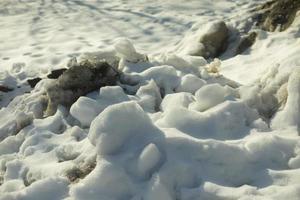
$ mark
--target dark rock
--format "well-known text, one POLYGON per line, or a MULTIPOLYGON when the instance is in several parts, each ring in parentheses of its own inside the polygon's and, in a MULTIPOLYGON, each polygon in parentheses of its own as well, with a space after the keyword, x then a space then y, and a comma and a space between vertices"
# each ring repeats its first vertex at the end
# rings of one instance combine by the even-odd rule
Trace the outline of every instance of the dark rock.
POLYGON ((12 89, 14 88, 7 87, 9 86, 0 85, 0 92, 5 92, 6 93, 14 90, 12 89))
POLYGON ((76 57, 72 57, 68 62, 67 65, 68 68, 72 68, 70 67, 74 66, 78 64, 77 61, 76 57))
POLYGON ((56 82, 47 89, 48 105, 46 113, 48 115, 54 114, 59 104, 69 107, 80 97, 101 87, 106 86, 116 85, 116 83, 119 79, 119 72, 106 62, 104 61, 96 61, 86 60, 73 66, 65 71, 57 80, 56 82))
POLYGON ((56 79, 60 77, 63 73, 64 72, 68 69, 65 68, 60 69, 52 70, 50 74, 47 75, 47 78, 52 79, 56 79))
POLYGON ((38 82, 42 80, 41 78, 37 77, 38 78, 28 79, 27 81, 31 88, 34 88, 38 82))
POLYGON ((275 1, 271 1, 264 4, 255 9, 254 11, 258 13, 255 17, 255 19, 257 22, 257 26, 264 30, 274 32, 278 26, 279 30, 279 31, 283 31, 287 29, 293 22, 295 17, 298 10, 300 10, 300 1, 298 0, 277 0, 275 1))
POLYGON ((215 58, 222 54, 226 49, 227 48, 229 35, 229 31, 224 21, 220 21, 215 23, 214 23, 208 28, 208 32, 203 35, 198 42, 202 43, 204 48, 200 48, 198 51, 192 54, 194 56, 202 56, 207 59, 208 58, 215 58))
POLYGON ((243 53, 246 50, 254 44, 257 36, 257 33, 256 32, 252 32, 247 35, 241 38, 241 39, 236 50, 236 55, 239 54, 243 53))

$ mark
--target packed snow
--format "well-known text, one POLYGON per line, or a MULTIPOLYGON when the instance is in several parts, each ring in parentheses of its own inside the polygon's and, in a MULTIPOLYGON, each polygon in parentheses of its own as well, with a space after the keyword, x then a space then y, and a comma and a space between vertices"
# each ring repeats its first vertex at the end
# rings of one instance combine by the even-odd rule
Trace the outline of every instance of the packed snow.
POLYGON ((204 0, 130 1, 115 0, 105 1, 30 1, 4 0, 0 3, 1 46, 0 51, 0 84, 14 90, 0 93, 0 200, 100 200, 267 200, 300 200, 300 69, 300 12, 292 25, 285 31, 266 32, 252 25, 250 16, 254 7, 267 1, 262 0, 246 1, 219 0, 215 1, 204 0), (70 68, 81 61, 92 59, 105 60, 122 73, 116 85, 104 86, 76 99, 70 106, 58 105, 53 115, 45 113, 47 105, 47 89, 56 82, 45 77, 52 69, 70 68), (234 55, 236 32, 256 31, 257 37, 254 45, 240 55, 234 55), (222 49, 222 45, 209 42, 210 38, 223 23, 226 27, 227 48, 214 60, 211 55, 217 55, 216 44, 222 49), (27 83, 27 79, 36 77, 43 78, 33 89, 27 83))

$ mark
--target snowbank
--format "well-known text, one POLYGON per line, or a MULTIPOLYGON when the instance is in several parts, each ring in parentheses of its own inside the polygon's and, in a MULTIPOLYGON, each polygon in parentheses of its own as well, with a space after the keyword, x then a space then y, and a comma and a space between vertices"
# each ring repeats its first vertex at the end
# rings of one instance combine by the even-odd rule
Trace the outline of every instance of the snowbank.
MULTIPOLYGON (((245 1, 190 1, 187 5, 177 1, 159 3, 155 0, 144 2, 136 2, 140 7, 114 1, 106 3, 79 1, 50 4, 45 1, 45 17, 34 19, 37 30, 44 30, 40 25, 58 25, 51 21, 44 21, 48 15, 62 22, 52 9, 62 9, 78 25, 61 32, 68 35, 51 38, 52 43, 44 52, 40 43, 33 45, 28 49, 37 48, 32 56, 39 60, 25 64, 14 64, 7 73, 0 73, 2 82, 15 88, 1 101, 0 120, 0 199, 22 200, 26 199, 81 200, 85 199, 124 200, 163 200, 230 199, 235 200, 266 199, 279 200, 284 199, 299 200, 300 155, 299 122, 299 52, 299 16, 286 32, 267 33, 257 30, 257 38, 251 49, 244 54, 229 58, 227 52, 219 59, 212 61, 199 56, 185 55, 191 50, 203 51, 205 57, 214 57, 224 43, 216 40, 209 44, 220 33, 223 39, 231 42, 233 32, 242 27, 250 29, 247 11, 252 8, 253 2, 245 1), (47 102, 45 94, 49 85, 56 81, 45 79, 42 75, 48 73, 48 68, 39 74, 43 78, 30 93, 23 94, 27 89, 24 81, 29 75, 26 70, 32 63, 61 65, 63 60, 60 56, 71 57, 86 51, 97 42, 103 30, 110 29, 104 33, 115 39, 114 29, 119 35, 130 33, 130 39, 118 39, 107 49, 100 45, 101 51, 82 55, 79 59, 101 61, 105 60, 121 72, 120 79, 112 86, 106 86, 80 97, 68 107, 60 105, 52 116, 44 116, 47 102), (167 52, 162 46, 181 39, 180 29, 185 30, 191 28, 181 43, 167 52), (52 54, 47 59, 37 53, 59 52, 64 52, 55 60, 52 54), (143 50, 137 45, 146 40, 150 43, 143 50), (215 24, 220 18, 225 18, 228 28, 222 22, 215 24), (202 16, 196 25, 191 25, 198 16, 202 16), (80 44, 71 40, 73 36, 80 40, 80 44), (156 33, 168 28, 165 35, 156 33), (65 8, 77 8, 74 12, 65 8), (93 42, 87 39, 95 36, 93 42), (144 32, 140 38, 138 31, 144 32), (166 13, 161 8, 168 8, 166 13), (207 25, 206 29, 199 28, 207 25)), ((0 15, 5 19, 17 20, 21 16, 27 16, 28 8, 13 0, 7 3, 7 12, 16 16, 7 17, 0 8, 0 15), (20 13, 10 13, 14 6, 20 13)), ((2 52, 0 56, 5 56, 4 64, 9 64, 8 53, 15 57, 15 51, 2 52)), ((69 66, 77 65, 74 58, 69 61, 69 66)), ((15 37, 20 37, 26 29, 22 29, 15 37)), ((31 1, 27 5, 36 6, 36 2, 31 1)), ((3 27, 15 27, 8 22, 3 27)), ((22 40, 27 45, 27 40, 22 40)))

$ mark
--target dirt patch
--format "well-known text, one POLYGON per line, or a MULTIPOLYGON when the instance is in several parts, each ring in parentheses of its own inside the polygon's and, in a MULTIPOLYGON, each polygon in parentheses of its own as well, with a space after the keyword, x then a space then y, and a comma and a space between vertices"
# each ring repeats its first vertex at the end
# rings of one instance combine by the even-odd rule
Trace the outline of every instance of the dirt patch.
POLYGON ((236 55, 243 53, 245 51, 252 46, 255 42, 257 35, 257 33, 256 32, 252 32, 247 35, 242 37, 241 37, 240 41, 236 50, 236 55))
POLYGON ((95 169, 96 165, 96 161, 95 161, 81 167, 75 167, 71 169, 66 172, 66 176, 69 180, 69 181, 73 183, 77 183, 79 180, 84 178, 95 169))
POLYGON ((210 58, 215 58, 221 55, 226 49, 228 44, 229 32, 227 25, 222 21, 212 24, 211 26, 204 35, 203 34, 198 42, 202 44, 202 48, 200 48, 195 52, 191 53, 191 55, 196 56, 201 56, 207 59, 210 58))
POLYGON ((273 32, 274 31, 278 29, 279 31, 283 31, 287 29, 293 22, 295 18, 296 14, 300 9, 300 1, 298 0, 274 0, 276 1, 271 1, 264 4, 253 10, 258 13, 255 17, 255 21, 257 22, 257 26, 264 30, 273 32))

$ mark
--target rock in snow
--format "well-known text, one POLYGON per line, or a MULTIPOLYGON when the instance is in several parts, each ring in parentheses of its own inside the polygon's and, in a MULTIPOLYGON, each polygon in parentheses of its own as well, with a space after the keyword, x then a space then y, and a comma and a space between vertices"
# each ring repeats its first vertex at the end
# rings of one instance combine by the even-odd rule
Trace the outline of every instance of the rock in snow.
POLYGON ((54 84, 47 88, 46 92, 48 100, 48 105, 46 113, 49 115, 54 114, 58 105, 71 106, 80 96, 85 95, 90 92, 103 86, 111 85, 115 85, 118 79, 119 73, 111 66, 106 62, 100 61, 96 61, 86 60, 82 62, 73 66, 64 72, 58 79, 54 84))
POLYGON ((199 30, 194 33, 193 32, 189 35, 186 36, 181 42, 178 47, 179 51, 185 54, 196 56, 201 56, 205 58, 213 58, 217 57, 224 52, 227 47, 228 43, 229 34, 229 30, 226 25, 225 22, 221 21, 217 21, 209 24, 203 28, 203 27, 199 28, 199 30))

